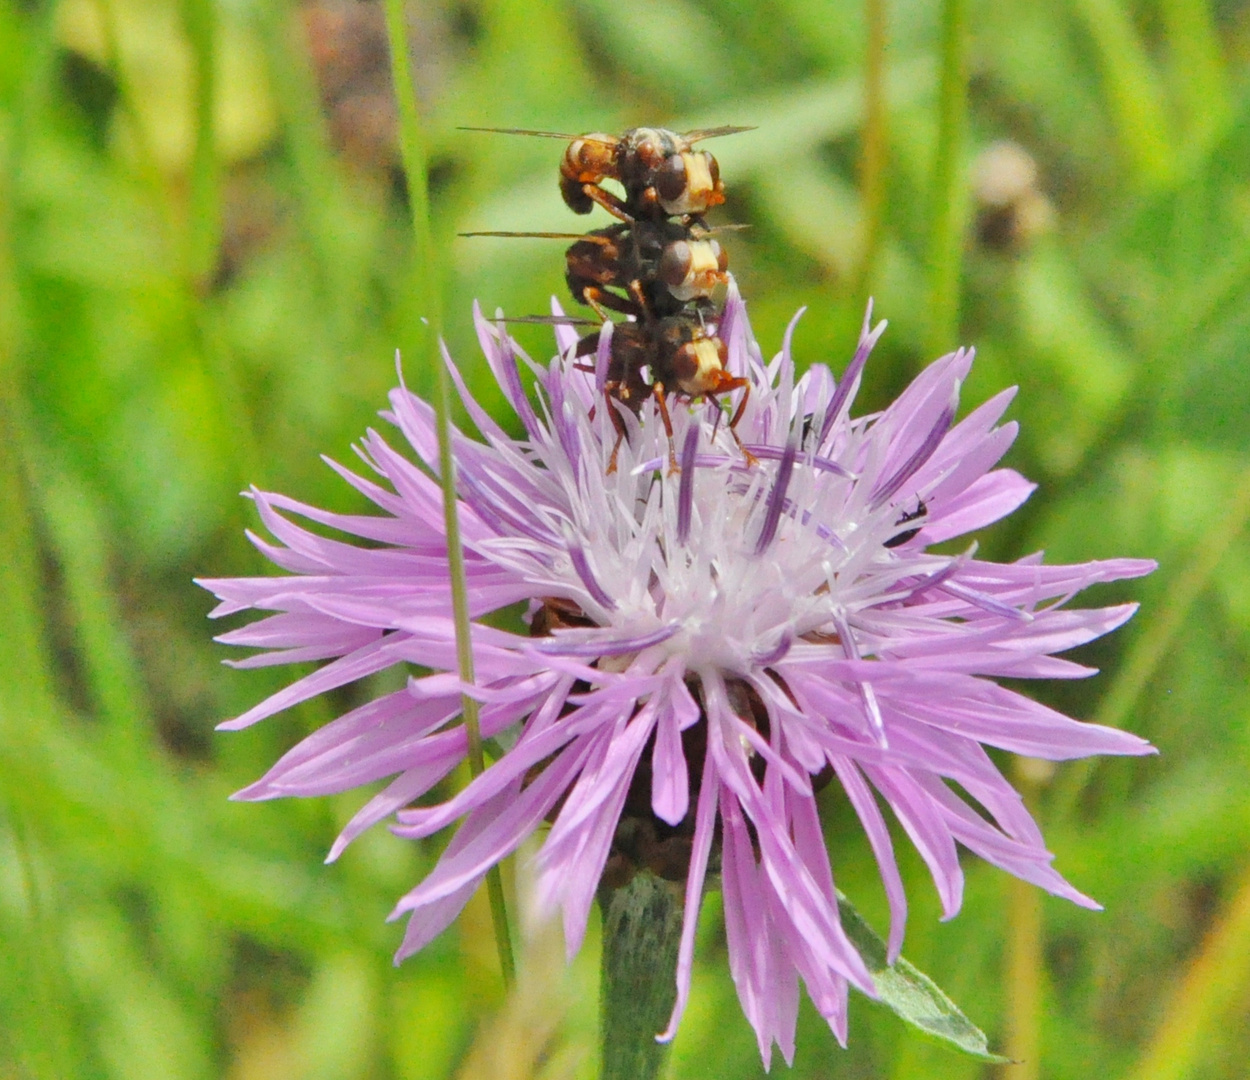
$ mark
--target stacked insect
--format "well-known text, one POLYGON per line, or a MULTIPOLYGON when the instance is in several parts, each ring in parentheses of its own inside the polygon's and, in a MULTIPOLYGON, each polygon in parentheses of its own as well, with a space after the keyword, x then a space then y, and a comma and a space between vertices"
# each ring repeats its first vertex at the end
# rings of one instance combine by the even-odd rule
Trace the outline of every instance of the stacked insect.
MULTIPOLYGON (((727 347, 716 331, 721 316, 711 296, 716 286, 727 281, 728 257, 701 216, 725 199, 717 161, 710 153, 692 148, 699 140, 749 129, 725 127, 679 134, 659 128, 634 128, 618 137, 599 133, 577 136, 506 129, 505 133, 529 134, 570 140, 560 165, 560 189, 567 206, 582 215, 598 205, 619 220, 617 224, 583 234, 543 233, 473 233, 464 235, 529 236, 574 239, 566 254, 566 281, 575 300, 590 307, 605 322, 612 311, 629 317, 613 326, 605 392, 618 437, 608 469, 613 470, 626 427, 612 402, 616 401, 638 414, 649 397, 654 397, 669 438, 670 468, 677 468, 666 398, 672 392, 687 398, 713 397, 747 386, 747 381, 726 371, 727 347), (621 197, 602 186, 607 179, 617 182, 625 192, 621 197)), ((577 356, 591 356, 599 348, 599 329, 578 341, 577 356)))

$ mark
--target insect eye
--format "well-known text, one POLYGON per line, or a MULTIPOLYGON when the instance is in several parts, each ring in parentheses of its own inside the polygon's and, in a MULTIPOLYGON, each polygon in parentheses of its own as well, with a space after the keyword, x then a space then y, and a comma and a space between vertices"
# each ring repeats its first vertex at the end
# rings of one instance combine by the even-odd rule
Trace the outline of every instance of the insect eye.
POLYGON ((660 261, 659 274, 662 281, 671 286, 681 285, 685 280, 689 272, 692 256, 689 244, 684 241, 679 241, 670 245, 665 249, 660 261))
POLYGON ((656 181, 656 189, 661 199, 666 202, 674 202, 680 199, 687 189, 687 176, 685 163, 681 155, 673 155, 666 159, 659 171, 656 181))
POLYGON ((707 162, 709 172, 714 189, 720 183, 719 168, 717 161, 710 153, 704 152, 703 155, 707 162))

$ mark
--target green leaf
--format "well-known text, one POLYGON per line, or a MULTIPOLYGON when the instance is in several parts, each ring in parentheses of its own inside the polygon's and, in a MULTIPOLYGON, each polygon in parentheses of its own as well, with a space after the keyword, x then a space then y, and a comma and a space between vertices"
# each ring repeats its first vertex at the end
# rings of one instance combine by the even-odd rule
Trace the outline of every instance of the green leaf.
POLYGON ((926 975, 901 956, 893 965, 887 964, 887 946, 844 896, 838 893, 839 910, 843 927, 871 973, 879 996, 878 1001, 914 1028, 962 1052, 985 1062, 1005 1064, 1011 1060, 989 1052, 987 1036, 968 1019, 949 997, 926 975))

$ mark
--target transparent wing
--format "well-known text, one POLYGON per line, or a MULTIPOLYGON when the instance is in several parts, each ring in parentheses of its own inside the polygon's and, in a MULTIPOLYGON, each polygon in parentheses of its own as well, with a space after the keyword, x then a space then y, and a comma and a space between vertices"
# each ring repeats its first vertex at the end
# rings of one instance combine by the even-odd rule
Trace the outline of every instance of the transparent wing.
POLYGON ((699 129, 684 133, 683 137, 689 144, 706 139, 730 135, 755 130, 755 126, 739 126, 727 125, 713 128, 699 129))
POLYGON ((527 316, 515 316, 490 319, 491 322, 549 325, 560 325, 600 327, 604 324, 600 321, 571 316, 537 315, 529 315, 527 316))
POLYGON ((551 138, 569 141, 581 137, 575 134, 523 129, 465 126, 459 126, 456 130, 530 136, 551 138))
POLYGON ((579 233, 530 231, 472 231, 456 233, 461 237, 534 238, 581 240, 579 239, 603 240, 605 238, 579 233))

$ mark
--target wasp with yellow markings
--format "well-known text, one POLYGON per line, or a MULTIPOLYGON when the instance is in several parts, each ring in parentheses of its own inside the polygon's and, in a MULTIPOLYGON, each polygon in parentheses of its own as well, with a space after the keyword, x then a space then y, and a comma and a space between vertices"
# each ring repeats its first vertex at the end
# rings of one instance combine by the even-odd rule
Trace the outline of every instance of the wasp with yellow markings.
MULTIPOLYGON (((731 375, 726 368, 728 348, 714 328, 687 312, 671 316, 614 324, 610 347, 610 356, 604 390, 617 436, 607 471, 615 471, 617 453, 627 431, 611 403, 617 401, 638 415, 647 399, 654 398, 668 438, 670 471, 678 469, 666 398, 671 393, 687 399, 710 398, 748 387, 747 379, 731 375)), ((577 356, 591 356, 598 348, 601 331, 595 331, 578 341, 577 356)), ((728 426, 732 434, 747 402, 745 394, 728 426)))
POLYGON ((691 303, 704 312, 710 308, 713 289, 728 281, 728 255, 707 230, 667 220, 652 222, 639 221, 592 231, 575 242, 566 252, 566 280, 575 299, 599 311, 599 305, 640 319, 650 315, 659 318, 678 314, 691 303), (623 288, 625 296, 608 291, 623 288))
POLYGON ((560 190, 566 204, 576 213, 587 214, 597 204, 623 222, 677 216, 698 216, 724 202, 724 188, 716 160, 710 152, 694 149, 694 144, 706 139, 752 130, 742 126, 724 126, 681 133, 662 128, 637 127, 619 136, 596 132, 580 135, 519 129, 465 128, 471 130, 554 138, 569 141, 560 166, 560 190), (624 198, 602 187, 604 180, 614 180, 624 188, 624 198))
POLYGON ((574 241, 565 252, 566 281, 574 300, 592 307, 602 320, 608 318, 605 309, 639 318, 678 315, 689 303, 705 313, 712 310, 711 298, 715 288, 728 280, 728 255, 713 235, 714 231, 698 225, 662 220, 618 224, 584 234, 545 232, 468 232, 462 236, 569 239, 574 241))

